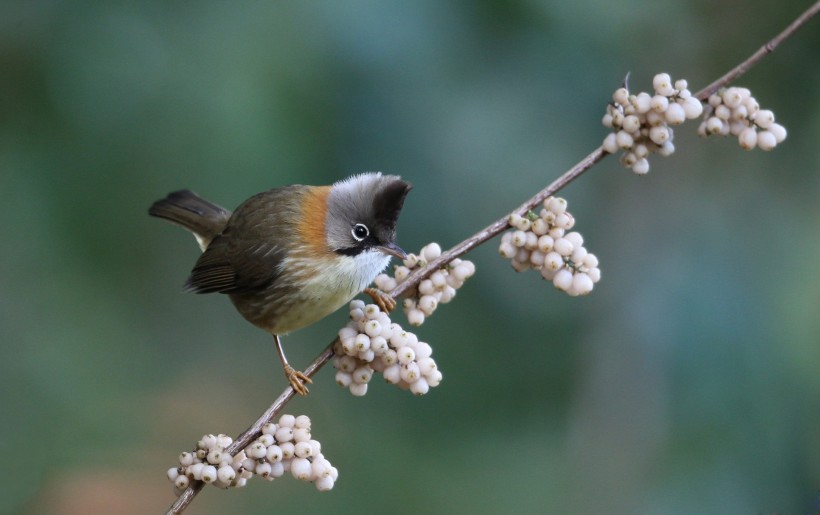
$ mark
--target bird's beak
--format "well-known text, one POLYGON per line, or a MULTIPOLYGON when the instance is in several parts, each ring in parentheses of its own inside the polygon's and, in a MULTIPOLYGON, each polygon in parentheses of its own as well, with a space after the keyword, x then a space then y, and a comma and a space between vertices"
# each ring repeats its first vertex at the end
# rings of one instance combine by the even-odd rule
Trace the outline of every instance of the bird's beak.
POLYGON ((384 245, 376 247, 376 249, 385 254, 391 256, 393 256, 401 260, 408 258, 406 252, 393 242, 391 242, 384 245))

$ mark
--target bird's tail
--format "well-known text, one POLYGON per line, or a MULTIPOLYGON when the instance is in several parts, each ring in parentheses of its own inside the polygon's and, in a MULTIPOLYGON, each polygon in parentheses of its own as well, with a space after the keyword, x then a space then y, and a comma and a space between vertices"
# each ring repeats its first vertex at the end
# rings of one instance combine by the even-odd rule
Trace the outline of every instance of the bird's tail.
POLYGON ((163 199, 156 201, 149 209, 149 215, 168 220, 185 228, 193 233, 203 251, 217 235, 221 233, 231 215, 231 212, 200 197, 191 191, 187 190, 181 190, 170 193, 163 199))

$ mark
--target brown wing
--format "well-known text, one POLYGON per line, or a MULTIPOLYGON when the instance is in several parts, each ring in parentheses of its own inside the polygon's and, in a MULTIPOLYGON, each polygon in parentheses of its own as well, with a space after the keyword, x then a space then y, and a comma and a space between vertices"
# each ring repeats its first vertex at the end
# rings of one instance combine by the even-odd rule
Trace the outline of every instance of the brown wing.
POLYGON ((185 286, 187 290, 199 293, 242 293, 267 287, 276 281, 280 275, 280 265, 287 255, 287 246, 294 236, 295 224, 299 216, 291 206, 298 205, 299 191, 294 187, 285 187, 259 194, 249 199, 238 208, 220 235, 216 236, 196 263, 185 286))

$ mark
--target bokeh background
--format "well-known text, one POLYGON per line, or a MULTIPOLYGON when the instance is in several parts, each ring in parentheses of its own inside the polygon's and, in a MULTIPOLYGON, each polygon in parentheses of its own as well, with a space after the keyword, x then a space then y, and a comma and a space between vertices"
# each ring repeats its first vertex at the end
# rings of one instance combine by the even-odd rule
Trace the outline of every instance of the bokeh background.
MULTIPOLYGON (((628 70, 633 90, 649 89, 653 73, 665 71, 699 89, 742 60, 809 6, 807 1, 506 1, 118 2, 8 0, 0 4, 0 372, 0 514, 162 513, 174 499, 164 471, 205 432, 240 433, 285 387, 270 337, 243 321, 225 297, 185 295, 180 288, 198 253, 192 237, 178 228, 147 216, 148 205, 168 192, 185 186, 231 209, 255 192, 290 183, 326 184, 356 172, 378 170, 402 175, 415 184, 399 225, 399 243, 412 251, 433 240, 449 247, 521 203, 601 143, 603 107, 628 70)), ((451 304, 442 307, 417 333, 432 345, 446 380, 422 399, 376 381, 364 399, 336 387, 330 366, 320 373, 309 397, 292 402, 287 411, 311 415, 316 436, 341 474, 333 492, 321 494, 290 477, 229 492, 206 490, 189 513, 719 513, 810 513, 819 508, 820 479, 820 20, 815 20, 740 80, 789 129, 789 139, 772 153, 742 151, 734 140, 701 141, 692 123, 676 130, 677 153, 653 160, 649 176, 636 177, 609 158, 563 191, 589 249, 600 257, 603 279, 589 298, 568 298, 531 273, 517 274, 496 254, 497 240, 470 254, 479 271, 451 304)), ((284 339, 292 363, 307 364, 346 321, 342 312, 284 339)))

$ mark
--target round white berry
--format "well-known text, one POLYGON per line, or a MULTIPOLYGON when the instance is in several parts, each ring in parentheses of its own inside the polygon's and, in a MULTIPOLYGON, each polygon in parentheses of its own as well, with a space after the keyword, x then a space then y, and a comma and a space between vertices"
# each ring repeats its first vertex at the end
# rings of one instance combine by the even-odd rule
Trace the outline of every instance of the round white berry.
MULTIPOLYGON (((453 275, 459 280, 464 281, 471 277, 475 274, 475 266, 473 261, 463 261, 453 269, 453 275)), ((539 218, 536 222, 543 222, 543 220, 539 218)))
POLYGON ((294 457, 295 444, 290 441, 284 442, 278 443, 282 453, 282 461, 289 460, 294 457))
POLYGON ((349 386, 349 390, 352 395, 359 397, 366 395, 368 388, 368 383, 353 383, 349 386))
POLYGON ((335 374, 335 380, 338 385, 342 387, 347 388, 351 384, 352 380, 352 375, 348 372, 340 370, 335 374))
POLYGON ((564 238, 570 242, 575 247, 582 246, 584 241, 583 237, 578 231, 573 231, 566 234, 564 238))
POLYGON ((624 105, 628 104, 629 100, 629 92, 625 87, 621 87, 616 90, 613 94, 612 98, 614 102, 623 106, 624 105))
POLYGON ((408 383, 412 383, 419 379, 420 375, 420 371, 418 366, 416 362, 411 362, 401 366, 400 375, 402 380, 408 383))
POLYGON ((772 133, 775 137, 776 143, 781 143, 786 139, 787 133, 785 127, 777 123, 772 123, 768 129, 768 131, 772 133))
POLYGON ((265 457, 267 450, 264 444, 260 442, 254 442, 248 447, 247 452, 248 456, 253 459, 260 459, 265 457))
POLYGON ((774 114, 771 110, 767 110, 761 109, 755 114, 754 119, 755 124, 759 127, 763 129, 767 129, 773 124, 775 119, 774 114))
POLYGON ((656 112, 661 113, 665 112, 669 106, 669 99, 665 96, 658 94, 653 97, 650 103, 651 109, 656 112))
POLYGON ((312 447, 308 441, 302 441, 295 444, 295 450, 294 452, 296 457, 301 458, 308 458, 312 456, 312 447))
POLYGON ((440 256, 442 252, 441 246, 437 243, 433 242, 427 245, 422 249, 421 254, 422 258, 428 262, 432 261, 440 256))
POLYGON ((435 387, 439 385, 443 378, 443 375, 440 370, 437 369, 424 377, 429 387, 435 387))
POLYGON ((730 87, 723 91, 722 98, 723 102, 728 108, 733 109, 741 105, 743 98, 740 93, 739 89, 735 87, 730 87))
POLYGON ((619 147, 616 136, 616 133, 613 132, 608 134, 605 138, 602 144, 603 150, 608 153, 613 154, 611 153, 616 153, 619 149, 619 147))
POLYGON ((354 340, 354 348, 356 352, 367 351, 370 347, 370 338, 367 334, 359 333, 354 340))
POLYGON ((365 384, 369 382, 372 377, 373 371, 369 366, 363 366, 358 368, 353 372, 352 377, 354 383, 365 384))
POLYGON ((384 378, 388 383, 395 384, 399 382, 401 378, 400 374, 401 372, 401 367, 397 362, 387 367, 382 373, 384 378))
POLYGON ((572 285, 573 275, 571 271, 565 268, 563 268, 557 272, 553 278, 553 283, 555 287, 561 290, 566 291, 570 289, 572 285))
POLYGON ((349 315, 350 319, 356 321, 363 320, 365 317, 363 309, 359 308, 354 308, 350 310, 349 315))
POLYGON ((675 147, 673 141, 668 140, 659 147, 658 152, 661 156, 666 157, 670 156, 675 151, 675 147))
POLYGON ((580 295, 585 295, 592 291, 593 287, 593 282, 591 278, 586 273, 580 272, 574 275, 572 279, 572 290, 580 295))
POLYGON ((593 283, 597 283, 600 279, 601 277, 601 273, 599 268, 595 267, 594 268, 590 268, 587 272, 587 274, 593 282, 593 283))
POLYGON ((166 473, 167 477, 168 477, 169 481, 174 482, 180 474, 180 468, 178 467, 172 467, 174 468, 169 468, 166 473))
POLYGON ((752 150, 757 145, 758 139, 758 135, 756 130, 752 127, 747 127, 742 130, 738 136, 739 145, 743 148, 747 150, 752 150))
POLYGON ((422 377, 420 377, 414 382, 410 386, 410 390, 413 394, 418 395, 422 395, 426 394, 429 390, 429 385, 427 381, 422 377))
POLYGON ((217 476, 218 480, 224 483, 230 483, 234 480, 236 476, 236 472, 231 466, 227 465, 222 465, 217 471, 217 476))
POLYGON ((418 307, 427 315, 431 315, 437 306, 437 301, 435 296, 431 295, 423 295, 419 300, 418 307))
POLYGON ((437 368, 436 362, 430 357, 420 358, 417 362, 420 372, 424 376, 428 375, 437 368))
POLYGON ((758 133, 757 138, 757 143, 760 148, 765 151, 772 150, 776 146, 777 142, 775 135, 771 131, 767 130, 763 130, 758 133))
POLYGON ((405 266, 397 266, 394 271, 394 277, 396 281, 401 282, 405 280, 409 276, 410 272, 409 268, 405 266))
POLYGON ((398 362, 398 357, 396 351, 393 349, 388 349, 381 358, 381 362, 383 362, 386 366, 390 366, 398 362))
POLYGON ((283 452, 280 446, 276 445, 270 445, 267 449, 265 458, 271 463, 275 463, 283 459, 283 452))
POLYGON ((519 216, 516 221, 514 227, 519 230, 524 231, 529 231, 531 227, 531 221, 526 217, 521 217, 519 216))
POLYGON ((275 442, 274 436, 271 434, 262 434, 256 441, 266 446, 266 447, 274 444, 275 442))
POLYGON ((555 240, 553 248, 555 252, 562 256, 568 256, 572 253, 573 249, 573 245, 568 239, 564 238, 560 238, 555 240))
POLYGON ((257 464, 255 468, 255 473, 263 478, 268 478, 271 474, 272 468, 272 464, 268 462, 263 462, 257 464))
MULTIPOLYGON (((522 247, 526 244, 527 240, 527 232, 520 230, 514 231, 512 236, 511 243, 517 247, 522 247)), ((420 293, 433 293, 433 290, 426 292, 421 292, 421 283, 420 286, 420 293)))
MULTIPOLYGON (((276 441, 280 443, 290 442, 293 438, 293 428, 285 426, 286 427, 279 427, 275 434, 276 441)), ((264 454, 261 456, 255 456, 251 453, 248 454, 254 457, 258 458, 264 456, 264 454)))
POLYGON ((312 476, 317 479, 319 479, 331 476, 331 465, 329 461, 323 458, 316 457, 312 461, 312 476))
POLYGON ((670 139, 671 135, 670 130, 668 127, 662 125, 651 127, 649 132, 649 136, 652 141, 658 145, 661 145, 665 142, 670 139))
POLYGON ((642 92, 635 96, 632 103, 635 107, 638 113, 642 114, 646 113, 650 111, 651 107, 652 96, 645 92, 642 92))
POLYGON ((574 249, 570 258, 573 263, 578 264, 582 264, 587 252, 586 248, 582 246, 576 246, 574 249))
POLYGON ((211 483, 217 480, 217 469, 212 465, 207 465, 202 468, 201 474, 201 480, 206 483, 211 483))
POLYGON ((639 117, 635 115, 630 115, 625 117, 622 125, 622 129, 630 133, 636 133, 640 129, 641 123, 639 117))
POLYGON ((387 341, 383 336, 377 336, 371 339, 371 349, 376 356, 383 355, 389 348, 387 341))
POLYGON ((502 242, 499 247, 499 254, 506 259, 510 259, 514 257, 517 252, 517 248, 511 243, 507 242, 502 242))
POLYGON ((701 116, 703 112, 703 105, 700 100, 695 97, 689 97, 684 100, 681 105, 682 105, 685 115, 686 119, 695 119, 701 116))
POLYGON ((665 112, 665 117, 667 122, 671 125, 677 125, 681 124, 685 121, 687 117, 684 109, 682 105, 674 102, 670 104, 665 112))
POLYGON ((659 73, 653 77, 653 87, 658 95, 670 96, 674 94, 675 92, 670 75, 667 73, 659 73))
POLYGON ((294 443, 305 442, 309 441, 311 438, 310 428, 294 428, 294 434, 293 441, 294 443))
POLYGON ((182 466, 186 467, 193 464, 195 459, 194 455, 190 452, 182 452, 179 457, 179 461, 182 466))
POLYGON ((271 464, 271 468, 270 477, 272 478, 276 478, 280 477, 284 474, 285 470, 284 461, 279 461, 271 464))
POLYGON ((529 261, 533 266, 535 268, 539 268, 543 265, 545 257, 545 253, 544 253, 539 250, 535 250, 531 252, 529 261))
POLYGON ((527 250, 531 250, 537 247, 537 242, 538 236, 536 236, 534 232, 529 231, 525 233, 527 238, 524 247, 527 250))
POLYGON ((406 313, 409 325, 418 326, 422 325, 425 319, 425 313, 419 309, 412 309, 406 313))
POLYGON ((546 269, 550 270, 555 271, 559 270, 564 264, 562 256, 558 252, 552 251, 547 254, 545 258, 544 265, 542 269, 546 269))
POLYGON ((428 358, 432 355, 432 347, 428 343, 424 342, 418 342, 414 348, 417 360, 428 358))
POLYGON ((325 492, 330 490, 333 488, 335 481, 332 477, 328 476, 326 477, 322 477, 316 480, 314 484, 317 490, 321 492, 325 492))
POLYGON ((625 150, 631 148, 634 143, 634 140, 631 134, 623 130, 616 132, 616 142, 618 147, 625 150))
POLYGON ((310 417, 306 415, 300 415, 293 420, 293 426, 297 429, 310 429, 310 417))
POLYGON ((189 478, 185 475, 179 475, 174 481, 174 485, 178 490, 183 490, 187 489, 190 483, 189 478))

